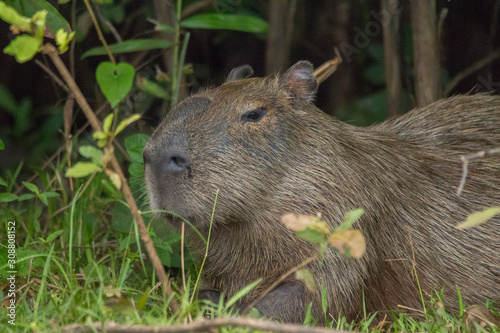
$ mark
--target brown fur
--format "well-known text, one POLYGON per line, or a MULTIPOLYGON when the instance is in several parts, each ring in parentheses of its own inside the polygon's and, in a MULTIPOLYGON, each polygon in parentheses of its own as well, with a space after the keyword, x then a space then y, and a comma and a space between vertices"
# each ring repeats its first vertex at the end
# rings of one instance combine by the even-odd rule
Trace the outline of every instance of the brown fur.
MULTIPOLYGON (((446 309, 457 310, 456 285, 460 288, 465 303, 470 305, 500 298, 500 218, 495 218, 480 227, 459 231, 453 227, 475 211, 500 204, 500 159, 496 155, 471 162, 468 178, 462 196, 455 195, 462 171, 459 155, 500 146, 500 97, 485 95, 461 96, 449 98, 369 128, 359 128, 341 122, 323 113, 311 103, 316 87, 310 63, 300 61, 281 77, 245 78, 252 73, 246 67, 233 71, 228 82, 219 87, 201 92, 188 99, 171 111, 152 136, 144 150, 146 179, 152 208, 172 211, 189 219, 206 237, 216 192, 219 189, 208 256, 203 273, 204 289, 230 297, 246 285, 260 278, 264 281, 244 298, 243 303, 251 300, 282 274, 314 254, 316 247, 299 239, 279 221, 285 213, 315 214, 319 212, 331 226, 340 225, 347 210, 363 208, 366 214, 354 225, 363 231, 367 241, 367 253, 360 259, 349 259, 333 251, 328 251, 322 263, 312 263, 309 267, 318 285, 327 287, 328 313, 336 318, 339 313, 352 318, 362 313, 363 292, 368 312, 393 308, 399 304, 421 309, 420 296, 412 268, 414 263, 420 284, 426 297, 434 290, 443 287, 446 309), (264 107, 268 111, 259 122, 245 122, 240 119, 246 111, 264 107), (187 168, 167 164, 172 154, 188 161, 187 168)), ((301 321, 308 302, 313 301, 313 312, 317 318, 322 319, 320 295, 311 293, 292 277, 256 305, 262 314, 292 322, 301 321)), ((190 245, 201 260, 206 245, 193 232, 190 245)))

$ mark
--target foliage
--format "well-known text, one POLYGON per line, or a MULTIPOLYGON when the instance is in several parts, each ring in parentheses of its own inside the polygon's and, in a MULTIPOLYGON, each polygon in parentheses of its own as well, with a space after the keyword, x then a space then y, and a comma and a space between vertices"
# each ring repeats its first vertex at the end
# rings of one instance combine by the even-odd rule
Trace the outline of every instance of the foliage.
POLYGON ((295 231, 297 236, 310 242, 320 245, 320 255, 323 255, 329 246, 348 257, 360 258, 364 254, 366 246, 362 231, 350 228, 364 213, 363 209, 356 209, 346 213, 342 224, 337 227, 332 233, 326 222, 322 221, 320 216, 311 216, 305 215, 287 214, 282 217, 282 222, 289 228, 295 231))
MULTIPOLYGON (((193 71, 191 65, 184 62, 189 40, 189 29, 227 29, 262 34, 268 30, 267 23, 254 13, 240 14, 206 12, 181 19, 182 1, 176 1, 177 24, 173 26, 153 22, 154 30, 173 33, 172 41, 147 37, 147 33, 115 43, 82 49, 79 55, 69 52, 68 57, 96 62, 95 76, 102 94, 91 98, 101 102, 104 110, 102 131, 89 132, 78 118, 57 105, 42 110, 33 108, 30 98, 17 100, 12 92, 0 85, 0 104, 13 118, 13 126, 0 128, 0 151, 6 148, 30 147, 38 155, 31 159, 28 167, 21 163, 0 176, 0 220, 4 229, 0 233, 0 277, 7 278, 9 274, 7 235, 15 235, 16 327, 2 321, 1 332, 52 332, 74 323, 114 321, 129 324, 167 325, 184 322, 189 316, 200 318, 209 310, 194 300, 200 272, 191 260, 188 252, 181 258, 181 235, 148 211, 148 203, 145 195, 142 150, 148 138, 146 134, 136 134, 139 116, 127 100, 136 94, 146 98, 159 98, 175 105, 182 81, 193 71), (181 311, 173 315, 164 300, 151 264, 145 258, 137 226, 120 190, 122 185, 115 172, 109 166, 110 156, 123 146, 121 163, 128 166, 128 180, 162 264, 172 273, 176 298, 181 302, 181 311), (138 51, 153 57, 156 50, 172 52, 171 70, 167 73, 149 68, 144 69, 131 61, 138 51), (180 271, 183 258, 189 275, 185 287, 181 287, 180 271), (54 158, 42 165, 39 157, 57 151, 54 158), (39 120, 39 113, 44 113, 48 116, 39 120), (97 57, 107 55, 109 62, 97 57), (15 227, 13 234, 9 228, 13 222, 15 227), (62 142, 60 132, 66 133, 62 142), (121 61, 113 60, 117 54, 121 61)), ((3 51, 26 63, 45 50, 43 43, 54 39, 61 54, 76 46, 83 45, 91 30, 90 12, 79 2, 73 2, 71 25, 64 0, 60 2, 60 12, 45 0, 0 0, 0 18, 10 24, 12 32, 18 35, 3 51)), ((347 255, 358 257, 364 252, 364 241, 359 231, 349 229, 362 213, 358 210, 346 215, 346 222, 332 233, 321 220, 313 218, 298 233, 304 238, 333 247, 347 255)), ((430 306, 425 320, 417 320, 399 313, 394 313, 390 328, 396 330, 437 331, 444 328, 466 329, 465 316, 453 317, 437 306, 430 306)), ((130 1, 98 1, 94 4, 99 11, 99 25, 108 39, 111 30, 105 23, 122 24, 126 21, 125 8, 130 1)), ((325 295, 323 304, 327 326, 343 329, 373 330, 374 316, 368 316, 360 322, 349 323, 343 318, 328 318, 325 295)), ((233 305, 260 282, 255 280, 225 303, 214 304, 214 315, 225 316, 234 313, 233 305)), ((366 78, 380 87, 381 54, 372 53, 374 65, 366 71, 366 78)), ((5 283, 0 290, 0 298, 6 307, 9 301, 8 288, 5 283)), ((152 13, 149 4, 141 4, 141 12, 152 13)), ((306 271, 300 271, 299 276, 306 281, 312 280, 306 271)), ((309 308, 306 323, 315 324, 309 308)))

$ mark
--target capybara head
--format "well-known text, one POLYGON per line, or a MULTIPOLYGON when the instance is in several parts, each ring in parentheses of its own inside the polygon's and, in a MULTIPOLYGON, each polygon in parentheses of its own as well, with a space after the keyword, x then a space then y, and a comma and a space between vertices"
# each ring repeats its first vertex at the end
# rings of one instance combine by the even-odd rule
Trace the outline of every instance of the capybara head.
MULTIPOLYGON (((301 60, 280 77, 250 78, 253 70, 248 66, 238 67, 232 71, 222 86, 200 92, 181 103, 170 112, 150 138, 144 150, 145 176, 152 210, 166 210, 181 216, 200 226, 210 222, 217 191, 218 199, 214 214, 215 226, 246 221, 245 217, 262 208, 266 200, 286 174, 286 169, 294 150, 293 146, 300 143, 301 128, 309 115, 300 106, 313 100, 317 87, 317 82, 312 73, 314 67, 308 62, 301 60)), ((179 218, 171 217, 174 223, 179 222, 179 218)))

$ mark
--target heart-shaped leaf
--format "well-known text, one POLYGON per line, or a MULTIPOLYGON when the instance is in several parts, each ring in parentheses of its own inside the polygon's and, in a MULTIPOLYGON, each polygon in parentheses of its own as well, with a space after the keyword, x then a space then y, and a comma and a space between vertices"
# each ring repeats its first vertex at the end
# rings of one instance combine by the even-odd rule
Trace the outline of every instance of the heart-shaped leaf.
POLYGON ((128 94, 132 87, 135 71, 134 67, 128 63, 122 63, 114 64, 110 62, 101 62, 97 68, 96 73, 96 78, 101 90, 113 108, 128 94))

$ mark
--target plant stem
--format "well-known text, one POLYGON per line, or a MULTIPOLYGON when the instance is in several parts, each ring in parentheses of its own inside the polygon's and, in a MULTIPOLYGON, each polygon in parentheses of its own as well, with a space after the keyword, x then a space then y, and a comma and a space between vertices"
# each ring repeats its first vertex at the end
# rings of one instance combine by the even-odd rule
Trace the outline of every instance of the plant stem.
POLYGON ((213 224, 213 220, 218 197, 219 189, 217 189, 213 207, 212 215, 211 216, 210 225, 207 238, 205 255, 204 256, 200 269, 199 273, 196 280, 195 285, 193 289, 192 296, 190 301, 192 304, 195 294, 196 294, 196 290, 198 286, 199 282, 205 262, 208 256, 208 252, 210 241, 211 232, 213 224))
POLYGON ((115 65, 116 61, 108 45, 100 28, 98 22, 94 13, 91 6, 90 5, 89 0, 84 0, 84 2, 90 15, 97 32, 98 36, 106 51, 111 62, 115 65))
POLYGON ((178 73, 179 52, 180 36, 180 28, 181 14, 182 0, 176 0, 176 13, 175 34, 175 38, 173 52, 173 59, 172 74, 171 72, 172 78, 172 83, 171 106, 172 109, 177 103, 178 97, 177 95, 178 93, 178 88, 177 86, 180 82, 177 77, 178 73))
MULTIPOLYGON (((152 264, 159 279, 162 284, 164 296, 168 298, 173 294, 168 277, 158 256, 148 231, 131 191, 126 178, 120 166, 116 157, 113 152, 111 159, 111 165, 113 169, 119 176, 122 184, 122 191, 131 212, 138 226, 139 231, 145 247, 152 264)), ((49 56, 58 70, 60 74, 74 95, 83 112, 88 120, 94 131, 102 131, 102 127, 100 122, 93 112, 90 106, 77 85, 67 68, 62 61, 55 47, 51 43, 44 44, 43 52, 49 56)), ((172 297, 169 305, 172 311, 176 312, 179 308, 177 301, 172 297)))
POLYGON ((253 301, 249 303, 241 313, 242 316, 246 315, 256 304, 262 298, 267 294, 273 290, 284 280, 290 275, 306 266, 310 263, 319 258, 319 255, 314 255, 305 260, 300 264, 294 267, 288 271, 283 274, 267 288, 257 297, 253 301))
POLYGON ((179 92, 182 80, 182 76, 184 64, 184 61, 190 36, 190 32, 187 32, 184 38, 181 50, 180 57, 178 61, 177 76, 176 89, 174 93, 176 104, 179 98, 179 92))

